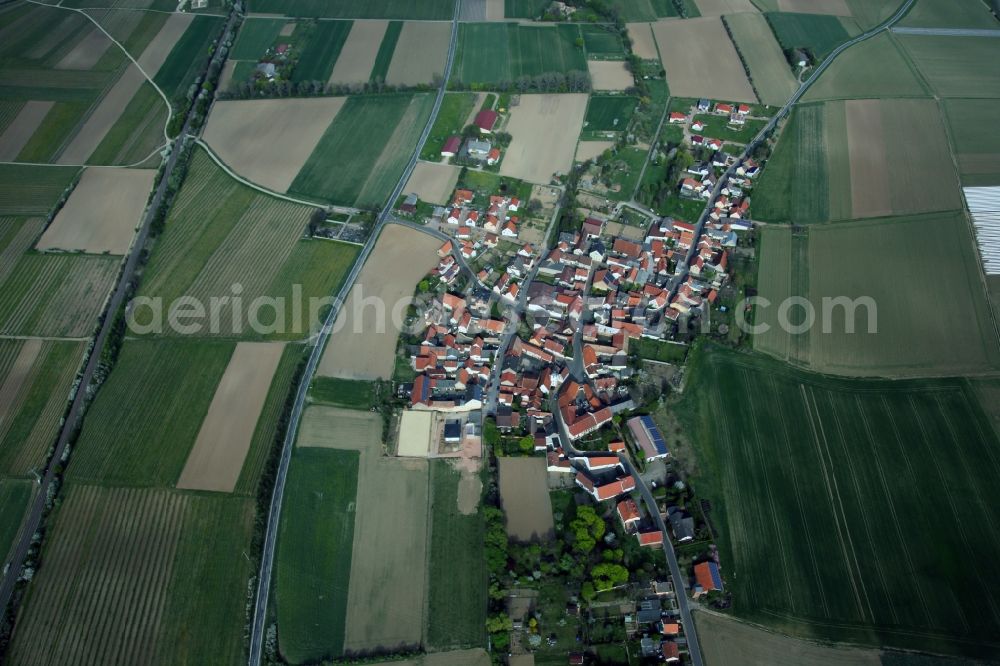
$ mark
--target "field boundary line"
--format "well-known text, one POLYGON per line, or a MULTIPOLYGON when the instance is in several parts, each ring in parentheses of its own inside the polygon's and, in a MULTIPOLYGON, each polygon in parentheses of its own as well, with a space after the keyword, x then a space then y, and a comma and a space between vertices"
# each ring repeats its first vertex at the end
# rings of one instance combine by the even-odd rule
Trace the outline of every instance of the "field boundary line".
MULTIPOLYGON (((834 423, 843 453, 847 461, 848 470, 850 474, 851 485, 853 485, 858 503, 862 503, 863 494, 858 480, 858 476, 852 455, 847 449, 842 422, 839 415, 836 403, 831 400, 830 405, 834 423)), ((882 559, 876 555, 873 559, 875 568, 882 585, 888 604, 893 624, 899 624, 898 614, 890 596, 890 587, 887 583, 884 569, 882 565, 882 559)), ((868 512, 864 510, 857 512, 861 515, 866 537, 869 544, 875 544, 868 512)), ((872 620, 877 624, 873 615, 872 620)))
MULTIPOLYGON (((871 447, 876 469, 895 529, 897 538, 911 572, 917 572, 909 550, 903 537, 894 500, 891 496, 883 467, 871 428, 870 422, 864 408, 860 396, 854 395, 855 403, 863 425, 869 443, 871 447)), ((917 590, 928 626, 933 622, 927 601, 921 584, 912 586, 917 590)), ((893 436, 898 439, 898 434, 895 429, 895 424, 892 420, 893 436)), ((888 408, 887 404, 883 402, 884 407, 888 408)))
POLYGON ((154 87, 161 97, 166 105, 168 114, 166 121, 163 128, 163 135, 168 144, 171 140, 168 134, 167 130, 173 117, 173 109, 169 100, 163 91, 147 73, 129 51, 109 33, 92 17, 81 9, 77 9, 66 7, 59 5, 52 5, 36 0, 25 0, 32 4, 75 12, 84 16, 92 23, 110 40, 119 48, 150 84, 154 87))
POLYGON ((848 576, 858 609, 863 614, 863 608, 857 586, 857 582, 854 578, 846 548, 840 519, 837 512, 830 480, 830 474, 820 446, 819 436, 812 408, 809 401, 805 385, 800 383, 798 388, 806 410, 812 432, 812 439, 817 452, 819 454, 820 462, 829 501, 834 516, 838 537, 848 576))
POLYGON ((830 451, 829 442, 815 396, 815 391, 810 387, 809 394, 822 440, 822 444, 830 464, 832 482, 837 501, 844 524, 844 529, 850 548, 851 554, 858 577, 861 591, 873 624, 875 620, 868 593, 861 571, 848 522, 836 475, 836 467, 830 451))
MULTIPOLYGON (((793 488, 795 495, 805 534, 814 576, 820 596, 825 615, 829 617, 830 613, 827 599, 820 574, 811 532, 802 501, 796 464, 791 464, 793 488)), ((788 431, 787 421, 783 410, 778 410, 786 456, 791 459, 792 455, 791 444, 788 431)), ((774 404, 780 404, 778 398, 780 394, 777 388, 774 376, 770 375, 768 383, 773 393, 774 404)))
POLYGON ((767 470, 767 461, 763 453, 761 438, 756 416, 756 410, 753 404, 753 398, 754 392, 750 384, 749 372, 743 369, 743 383, 746 394, 750 420, 753 430, 754 448, 766 489, 771 521, 774 530, 782 565, 782 571, 785 582, 787 599, 793 611, 795 610, 795 601, 792 591, 792 587, 783 536, 778 524, 772 488, 767 470))

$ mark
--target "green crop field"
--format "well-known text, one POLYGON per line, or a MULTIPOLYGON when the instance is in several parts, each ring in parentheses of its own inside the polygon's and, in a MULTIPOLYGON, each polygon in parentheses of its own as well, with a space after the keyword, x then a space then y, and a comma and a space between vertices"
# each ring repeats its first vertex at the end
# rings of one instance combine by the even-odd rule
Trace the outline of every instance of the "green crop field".
POLYGON ((488 585, 484 551, 484 523, 479 509, 474 513, 467 515, 458 510, 458 498, 461 475, 448 460, 431 460, 430 465, 431 499, 431 519, 428 603, 429 609, 428 643, 435 649, 483 646, 485 637, 484 633, 487 605, 486 593, 488 585))
POLYGON ((20 529, 27 507, 32 495, 32 481, 5 478, 0 480, 0 560, 6 563, 8 555, 20 529))
MULTIPOLYGON (((1000 348, 979 271, 979 260, 968 225, 960 211, 807 227, 809 231, 769 227, 762 236, 758 291, 772 305, 758 308, 755 321, 772 327, 756 336, 754 347, 784 360, 807 365, 816 371, 857 376, 929 376, 977 373, 1000 366, 1000 348), (817 317, 814 325, 804 333, 790 333, 780 327, 780 305, 788 297, 807 298, 817 317), (860 303, 851 313, 831 299, 846 298, 860 303), (905 280, 885 280, 884 275, 904 276, 905 280), (928 314, 928 304, 933 304, 933 317, 928 314)), ((792 326, 803 321, 803 309, 795 306, 787 317, 792 326)))
POLYGON ((968 186, 1000 185, 1000 133, 985 130, 996 119, 997 101, 992 99, 944 99, 942 104, 963 185, 968 186))
POLYGON ((171 486, 177 481, 234 348, 234 343, 166 339, 148 340, 127 340, 114 370, 89 410, 68 474, 73 481, 146 486, 171 486))
POLYGON ((0 340, 0 385, 8 379, 9 370, 20 353, 32 353, 32 347, 37 347, 30 369, 19 388, 18 392, 5 407, 7 416, 0 425, 0 474, 19 476, 28 475, 34 469, 41 469, 45 462, 46 453, 57 437, 61 419, 67 407, 71 388, 83 355, 85 342, 0 340))
POLYGON ((727 142, 732 142, 745 144, 752 140, 766 124, 766 120, 747 120, 743 126, 737 128, 729 126, 728 117, 709 114, 699 114, 694 117, 704 123, 705 128, 699 133, 709 138, 717 138, 727 142))
POLYGON ((310 389, 309 396, 312 401, 351 409, 368 410, 373 406, 374 389, 373 382, 329 377, 316 377, 310 389))
POLYGON ((625 131, 636 109, 638 102, 637 98, 625 96, 590 96, 584 122, 583 132, 625 131))
POLYGON ((236 665, 244 661, 244 625, 247 584, 252 567, 245 555, 250 545, 254 501, 244 498, 178 492, 162 489, 112 488, 68 483, 50 523, 42 555, 45 561, 28 589, 7 657, 14 663, 79 664, 137 663, 152 664, 204 663, 236 665))
POLYGON ((384 81, 386 76, 402 30, 403 25, 403 21, 391 21, 388 25, 374 63, 370 78, 373 81, 379 80, 384 81))
POLYGON ((109 130, 105 137, 87 161, 88 164, 113 165, 127 165, 136 163, 156 152, 156 149, 165 143, 163 130, 167 120, 167 107, 151 83, 145 82, 125 108, 118 120, 109 130))
POLYGON ((952 37, 900 35, 899 41, 929 85, 936 94, 943 97, 1000 98, 1000 59, 996 58, 996 42, 994 38, 984 37, 952 37))
POLYGON ((525 25, 495 22, 491 23, 460 23, 457 53, 452 76, 466 85, 480 84, 489 85, 513 82, 523 76, 533 77, 545 73, 566 73, 572 71, 587 72, 585 52, 574 43, 582 36, 576 24, 540 25, 525 25), (482 44, 490 44, 491 48, 483 49, 482 44))
POLYGON ((294 81, 321 81, 325 84, 329 78, 337 61, 353 25, 353 21, 322 21, 313 26, 306 43, 302 48, 299 60, 294 69, 292 77, 294 81))
POLYGON ((761 102, 781 107, 798 87, 789 65, 764 17, 759 14, 745 13, 732 15, 724 18, 737 48, 742 55, 750 71, 750 76, 761 102))
MULTIPOLYGON (((609 0, 608 5, 617 12, 620 18, 627 22, 648 22, 655 21, 660 18, 677 17, 678 13, 671 0, 609 0)), ((697 16, 697 12, 693 12, 691 16, 697 16)))
POLYGON ((621 36, 612 26, 581 24, 579 28, 582 35, 588 56, 596 56, 600 58, 616 57, 624 57, 625 52, 621 36))
POLYGON ((819 59, 823 59, 835 48, 859 32, 855 24, 848 19, 828 15, 778 12, 770 12, 765 15, 773 30, 781 49, 807 48, 819 59))
MULTIPOLYGON (((255 339, 299 339, 305 337, 321 323, 318 314, 310 316, 309 299, 330 297, 353 263, 359 249, 354 245, 321 240, 302 240, 312 208, 266 196, 235 181, 215 165, 201 149, 193 157, 186 180, 168 216, 165 230, 151 257, 139 294, 162 299, 167 306, 180 296, 192 296, 207 304, 211 298, 233 297, 237 284, 244 305, 261 296, 284 298, 284 313, 276 317, 274 308, 264 307, 256 318, 265 328, 252 329, 249 310, 233 324, 233 303, 223 304, 215 331, 207 317, 195 334, 234 336, 255 339), (293 307, 295 285, 301 285, 301 311, 293 307)), ((139 324, 152 324, 150 313, 136 312, 139 324)))
POLYGON ((985 656, 1000 649, 996 632, 1000 610, 992 592, 1000 581, 1000 563, 993 555, 1000 546, 1000 499, 994 477, 1000 472, 999 442, 966 379, 904 381, 841 380, 791 369, 781 363, 705 346, 692 363, 693 378, 678 409, 693 436, 699 472, 695 482, 699 495, 711 501, 711 517, 719 532, 722 571, 734 599, 734 614, 792 634, 818 639, 985 656))
POLYGON ((412 154, 435 100, 430 94, 398 94, 349 98, 328 128, 289 189, 290 193, 322 198, 331 202, 358 206, 383 205, 396 184, 412 154), (352 155, 352 160, 343 160, 343 155, 352 155))
MULTIPOLYGON (((774 154, 761 178, 754 197, 754 214, 758 219, 807 224, 865 216, 852 213, 852 180, 847 111, 844 101, 831 101, 819 105, 808 104, 797 107, 782 134, 774 154)), ((924 99, 884 99, 878 102, 881 132, 864 138, 872 153, 882 152, 888 165, 907 164, 907 169, 889 169, 883 186, 873 192, 882 208, 898 215, 934 211, 954 210, 961 207, 956 176, 944 126, 936 102, 924 99)))
POLYGON ((504 0, 504 14, 505 18, 520 18, 531 19, 539 17, 545 9, 550 3, 546 0, 504 0))
POLYGON ((946 3, 936 2, 932 0, 918 0, 906 15, 899 25, 911 27, 979 29, 1000 29, 1000 25, 988 10, 987 4, 981 0, 951 0, 946 3))
POLYGON ((237 37, 229 54, 230 58, 236 60, 259 60, 278 38, 281 30, 288 21, 284 19, 249 17, 241 25, 237 37))
POLYGON ((473 109, 476 102, 476 95, 472 93, 447 93, 444 97, 438 114, 422 150, 421 159, 432 161, 440 161, 440 151, 448 137, 462 133, 463 126, 473 109))
POLYGON ((174 46, 166 60, 157 72, 153 79, 169 98, 173 99, 180 95, 186 94, 188 88, 194 81, 198 73, 204 69, 210 57, 210 46, 221 30, 226 19, 212 16, 196 16, 174 46))
POLYGON ((303 347, 298 345, 286 345, 281 359, 272 379, 271 385, 261 411, 240 476, 234 489, 235 493, 250 496, 255 496, 260 478, 269 454, 278 435, 284 436, 285 423, 281 419, 298 369, 303 360, 303 347))
POLYGON ((454 4, 451 0, 423 0, 416 2, 409 0, 250 0, 248 11, 253 12, 305 17, 338 18, 365 18, 431 20, 451 20, 454 4))
POLYGON ((0 164, 0 216, 21 215, 45 216, 52 208, 65 190, 77 177, 82 171, 76 167, 28 166, 0 164))
POLYGON ((929 96, 927 91, 907 59, 898 47, 895 38, 885 32, 843 51, 804 96, 805 101, 870 97, 890 97, 929 96), (876 68, 871 63, 879 63, 876 68))
POLYGON ((358 480, 359 452, 319 448, 296 447, 290 464, 284 508, 279 534, 275 568, 275 604, 278 628, 278 647, 281 655, 291 663, 315 662, 321 659, 340 656, 343 648, 354 533, 354 510, 358 480))

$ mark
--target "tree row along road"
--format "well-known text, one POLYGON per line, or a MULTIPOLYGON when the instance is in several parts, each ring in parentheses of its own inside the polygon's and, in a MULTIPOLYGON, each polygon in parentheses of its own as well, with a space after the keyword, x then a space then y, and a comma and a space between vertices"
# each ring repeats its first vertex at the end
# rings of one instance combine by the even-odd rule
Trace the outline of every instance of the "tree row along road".
MULTIPOLYGON (((100 361, 101 353, 111 331, 117 313, 125 301, 128 289, 149 236, 150 227, 165 196, 170 178, 186 141, 191 135, 191 124, 197 105, 192 103, 152 197, 147 205, 145 213, 112 295, 107 302, 103 321, 95 338, 78 385, 79 386, 59 434, 50 463, 39 483, 21 531, 21 535, 10 558, 11 564, 5 572, 0 587, 0 608, 6 608, 10 601, 33 537, 39 528, 49 493, 55 478, 55 470, 65 453, 71 436, 81 423, 84 415, 87 391, 100 361)), ((236 13, 232 11, 218 45, 231 39, 236 13)), ((217 48, 211 62, 218 62, 221 70, 221 48, 217 48)), ((208 66, 195 83, 200 89, 208 66)))
POLYGON ((306 395, 341 305, 345 300, 385 225, 392 220, 391 212, 413 170, 438 114, 446 91, 446 83, 450 76, 456 52, 459 14, 462 0, 455 0, 448 53, 442 83, 438 90, 434 106, 406 168, 380 213, 371 235, 343 284, 316 340, 297 388, 275 480, 265 535, 252 622, 248 666, 258 666, 261 662, 275 549, 285 482, 299 422, 304 408, 306 395))

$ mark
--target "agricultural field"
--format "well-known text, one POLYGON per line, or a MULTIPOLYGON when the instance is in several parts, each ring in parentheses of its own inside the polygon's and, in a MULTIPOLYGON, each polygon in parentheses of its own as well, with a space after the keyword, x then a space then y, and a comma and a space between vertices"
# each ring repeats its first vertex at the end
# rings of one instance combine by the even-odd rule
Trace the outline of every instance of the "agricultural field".
POLYGON ((326 377, 316 377, 310 388, 309 399, 314 402, 340 407, 367 411, 373 406, 374 396, 374 386, 372 382, 326 377))
POLYGON ((467 120, 477 108, 478 96, 473 93, 462 93, 450 92, 445 94, 441 107, 421 152, 420 159, 437 162, 441 159, 440 152, 444 144, 449 137, 460 134, 465 125, 467 120))
POLYGON ((418 161, 406 185, 404 193, 416 193, 422 202, 443 205, 449 202, 462 168, 456 166, 418 161))
MULTIPOLYGON (((862 376, 912 377, 977 373, 1000 366, 1000 350, 980 275, 977 253, 966 222, 960 211, 807 227, 807 231, 768 227, 762 237, 758 291, 773 304, 757 308, 755 323, 769 325, 771 330, 755 335, 754 348, 783 360, 806 366, 818 372, 862 376), (817 314, 816 324, 804 333, 794 334, 780 328, 779 305, 784 299, 795 296, 807 298, 817 314), (872 299, 852 310, 828 304, 825 312, 823 299, 872 299), (933 315, 929 317, 926 303, 934 303, 933 315), (892 275, 898 278, 887 282, 884 275, 892 275)), ((787 316, 793 326, 803 322, 803 308, 795 307, 787 316)))
POLYGON ((549 4, 546 0, 501 0, 503 4, 503 18, 516 18, 531 19, 538 18, 549 4))
POLYGON ((628 22, 654 22, 661 18, 670 18, 677 17, 678 13, 671 0, 609 0, 608 4, 616 11, 621 19, 628 22))
POLYGON ((423 0, 419 3, 414 3, 409 0, 368 0, 361 2, 354 0, 250 0, 248 10, 253 13, 286 15, 308 18, 354 18, 379 19, 451 20, 454 4, 451 0, 423 0))
POLYGON ((33 494, 32 481, 6 478, 1 478, 0 483, 0 561, 6 565, 8 556, 19 533, 26 510, 33 494))
POLYGON ((204 140, 227 166, 244 178, 273 191, 283 193, 287 191, 348 99, 343 97, 217 101, 214 105, 204 132, 204 140))
POLYGON ((545 458, 539 457, 499 457, 498 462, 499 491, 507 522, 506 526, 509 537, 521 541, 551 538, 554 533, 554 523, 549 493, 545 458))
POLYGON ((803 97, 804 101, 874 97, 924 97, 929 95, 908 60, 897 46, 896 38, 886 32, 858 44, 843 52, 810 88, 803 97), (870 66, 877 61, 878 67, 870 66))
POLYGON ((620 34, 610 26, 600 25, 580 24, 580 28, 588 58, 595 59, 624 59, 625 50, 620 34))
POLYGON ((605 152, 615 146, 615 142, 611 141, 599 141, 589 140, 585 141, 581 140, 578 144, 574 158, 576 162, 582 162, 597 158, 605 152))
POLYGON ((458 48, 452 74, 454 79, 466 85, 489 86, 514 82, 523 76, 532 77, 547 73, 587 72, 586 53, 575 42, 582 37, 578 25, 572 24, 544 25, 525 25, 514 23, 462 23, 459 28, 458 48), (491 44, 491 49, 483 49, 482 44, 491 44))
POLYGON ((572 165, 577 139, 581 131, 587 106, 588 95, 582 94, 545 94, 541 95, 521 95, 519 104, 513 107, 506 129, 513 137, 501 166, 500 175, 513 177, 536 184, 548 184, 556 173, 568 173, 572 165))
POLYGON ((757 101, 746 75, 743 65, 720 19, 715 16, 684 21, 662 22, 653 24, 652 28, 672 95, 684 97, 702 97, 749 102, 757 101), (712 76, 705 76, 705 63, 712 63, 712 76))
POLYGON ((634 86, 635 80, 632 74, 627 68, 624 61, 614 60, 589 60, 588 69, 591 78, 593 90, 622 91, 634 86))
POLYGON ((234 350, 234 343, 165 339, 147 340, 127 340, 122 349, 116 367, 91 406, 76 448, 73 463, 68 469, 68 477, 77 482, 169 487, 177 483, 234 350))
POLYGON ((230 493, 234 490, 242 470, 276 372, 283 355, 284 343, 261 343, 239 342, 236 346, 219 383, 177 483, 178 488, 230 493))
POLYGON ((301 52, 292 74, 293 81, 328 81, 339 58, 353 26, 352 21, 323 21, 311 26, 305 44, 301 47, 301 52))
MULTIPOLYGON (((162 89, 169 99, 173 100, 186 94, 189 87, 206 65, 210 56, 210 46, 220 33, 225 22, 225 18, 212 16, 193 16, 188 25, 176 39, 168 55, 153 77, 154 82, 162 89)), ((186 16, 173 14, 167 23, 168 28, 176 16, 186 16)))
MULTIPOLYGON (((428 618, 427 641, 434 650, 483 645, 487 605, 486 592, 488 587, 484 550, 484 523, 478 504, 478 498, 472 511, 461 505, 463 480, 469 473, 464 471, 459 472, 451 462, 439 459, 430 461, 431 515, 428 602, 428 618)), ((473 481, 480 480, 473 474, 473 481)))
POLYGON ((278 647, 280 654, 293 665, 338 656, 343 652, 345 627, 348 614, 348 591, 352 566, 352 548, 355 530, 355 506, 358 482, 359 453, 354 451, 304 447, 300 445, 294 451, 289 468, 276 556, 274 605, 278 627, 278 647))
POLYGON ((752 13, 742 13, 727 16, 723 19, 729 27, 736 46, 749 67, 751 80, 763 104, 782 106, 797 88, 797 84, 785 57, 763 15, 752 13))
POLYGON ((382 233, 339 314, 317 370, 319 376, 369 380, 391 378, 393 371, 397 339, 405 312, 404 299, 411 297, 417 284, 438 262, 437 250, 440 246, 439 240, 415 230, 391 224, 382 233), (381 314, 373 307, 361 307, 364 299, 377 298, 385 306, 381 314))
POLYGON ((917 0, 913 7, 900 22, 899 26, 914 27, 976 29, 1000 29, 996 19, 990 13, 986 3, 979 0, 953 0, 947 3, 939 3, 932 0, 917 0))
POLYGON ((626 130, 638 104, 638 100, 634 97, 624 96, 595 96, 590 97, 584 119, 583 130, 586 133, 621 132, 626 130))
POLYGON ((106 664, 118 661, 169 664, 204 660, 215 664, 237 664, 244 660, 243 618, 247 584, 252 565, 243 555, 250 542, 254 501, 245 498, 188 494, 164 489, 114 488, 67 483, 42 549, 46 564, 36 574, 26 596, 7 657, 14 663, 43 664, 106 664))
POLYGON ((87 168, 69 198, 36 244, 38 250, 60 250, 125 255, 128 250, 153 185, 156 173, 152 170, 87 168))
POLYGON ((85 342, 42 341, 38 339, 22 340, 0 339, 0 475, 25 476, 33 469, 41 469, 48 449, 55 440, 84 351, 85 342))
POLYGON ((796 108, 783 131, 773 156, 756 189, 755 214, 759 219, 801 224, 884 215, 953 210, 961 207, 958 186, 945 131, 936 103, 927 99, 883 99, 879 100, 851 100, 802 105, 796 108), (888 164, 908 164, 908 169, 888 169, 888 164))
POLYGON ((434 97, 429 94, 397 94, 363 97, 349 97, 341 110, 328 127, 308 159, 289 187, 288 192, 341 204, 359 206, 380 206, 384 204, 406 166, 433 107, 434 97), (353 155, 349 161, 340 158, 344 155, 353 155))
POLYGON ((63 193, 77 178, 81 172, 80 168, 0 164, 0 216, 46 216, 63 193))
POLYGON ((403 24, 391 56, 391 60, 384 74, 384 81, 390 85, 413 85, 430 84, 438 77, 443 77, 451 31, 451 26, 445 23, 407 22, 403 24))
POLYGON ((713 522, 718 527, 723 575, 734 594, 734 614, 795 636, 974 656, 996 654, 1000 610, 990 591, 1000 578, 1000 564, 990 554, 1000 547, 1000 519, 995 477, 1000 470, 999 443, 968 381, 960 379, 928 379, 901 381, 840 379, 798 371, 778 362, 705 346, 694 361, 697 380, 688 386, 680 409, 693 438, 700 473, 697 481, 700 495, 711 501, 713 522))
POLYGON ((961 180, 963 186, 979 186, 1000 185, 1000 134, 983 130, 990 126, 996 116, 997 101, 992 99, 964 99, 953 98, 942 100, 942 107, 957 161, 961 180))
MULTIPOLYGON (((163 324, 165 335, 185 334, 235 336, 253 339, 301 339, 317 328, 321 322, 320 301, 333 293, 352 265, 359 249, 351 244, 302 238, 312 211, 310 207, 272 198, 235 181, 213 163, 203 150, 193 156, 187 179, 168 215, 165 229, 147 267, 139 295, 162 299, 166 307, 182 296, 191 296, 210 306, 211 299, 239 295, 246 309, 234 318, 234 301, 220 302, 214 322, 209 307, 206 316, 190 321, 195 327, 185 332, 163 324), (284 298, 285 307, 267 305, 267 301, 258 301, 260 306, 249 307, 257 297, 284 298), (303 304, 299 311, 293 306, 297 298, 303 304)), ((149 308, 137 308, 135 318, 141 332, 157 325, 149 308)))
POLYGON ((994 58, 997 43, 988 37, 955 37, 899 35, 899 42, 935 94, 942 97, 1000 98, 1000 63, 994 58))
MULTIPOLYGON (((360 453, 357 471, 357 487, 354 518, 365 530, 354 530, 347 596, 347 611, 343 635, 343 649, 347 654, 415 646, 421 643, 425 619, 426 581, 413 573, 426 571, 428 534, 429 476, 427 461, 383 457, 379 425, 382 419, 376 414, 313 405, 306 411, 297 447, 299 452, 317 444, 327 450, 360 453), (363 425, 365 436, 343 436, 345 419, 363 425)), ((322 577, 335 586, 345 579, 342 563, 334 561, 330 577, 322 577)), ((339 632, 339 627, 325 624, 320 633, 328 637, 330 631, 339 632)), ((343 508, 338 513, 331 508, 330 517, 340 514, 341 525, 346 525, 343 508)), ((350 507, 344 494, 341 506, 350 507)), ((316 633, 315 625, 310 625, 308 633, 316 633)), ((323 611, 329 618, 329 609, 323 611)))
POLYGON ((697 0, 696 4, 699 10, 700 15, 709 17, 720 16, 729 16, 744 13, 757 13, 758 10, 750 0, 697 0))
POLYGON ((354 22, 347 37, 336 63, 333 67, 328 82, 332 84, 345 84, 364 83, 371 79, 382 45, 387 39, 391 40, 393 34, 398 38, 400 23, 378 20, 354 22), (390 31, 390 26, 396 26, 390 31))
POLYGON ((764 14, 773 31, 781 49, 805 48, 810 50, 818 60, 822 60, 835 48, 861 31, 852 20, 841 17, 817 14, 775 12, 764 14))
MULTIPOLYGON (((228 57, 234 60, 248 60, 257 61, 270 48, 275 44, 285 27, 289 23, 286 19, 254 17, 250 16, 241 25, 228 57)), ((341 24, 337 22, 330 22, 333 26, 345 25, 349 27, 350 23, 341 24)))

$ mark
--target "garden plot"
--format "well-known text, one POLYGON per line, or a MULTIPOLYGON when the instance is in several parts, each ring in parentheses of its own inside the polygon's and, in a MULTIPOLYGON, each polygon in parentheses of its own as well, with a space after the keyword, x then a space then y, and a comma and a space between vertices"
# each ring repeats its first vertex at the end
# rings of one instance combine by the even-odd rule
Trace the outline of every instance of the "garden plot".
POLYGON ((511 116, 506 129, 513 137, 500 171, 501 175, 514 177, 533 183, 548 184, 555 173, 567 173, 572 166, 578 136, 582 128, 588 98, 587 94, 545 94, 541 95, 521 95, 519 104, 511 108, 511 116))
POLYGON ((278 192, 286 192, 347 100, 342 96, 310 99, 286 99, 235 101, 217 101, 213 107, 205 132, 205 140, 222 160, 237 173, 251 181, 278 192))
POLYGON ((666 21, 656 23, 652 26, 669 86, 672 94, 685 97, 702 97, 750 102, 757 101, 746 75, 743 65, 720 19, 715 16, 681 21, 666 21))
POLYGON ((432 83, 435 75, 443 76, 451 28, 450 23, 422 22, 406 22, 403 26, 394 51, 385 80, 388 85, 403 85, 407 86, 432 83))
POLYGON ((226 492, 232 492, 235 487, 251 444, 254 432, 284 348, 284 343, 257 343, 239 342, 218 385, 208 411, 177 484, 177 488, 226 492))
POLYGON ((408 301, 417 283, 438 262, 437 251, 440 241, 426 234, 402 226, 390 225, 382 233, 340 312, 318 368, 318 375, 369 380, 391 378, 394 366, 396 343, 408 301))
POLYGON ((122 255, 127 253, 157 173, 153 170, 92 168, 86 170, 64 206, 40 238, 35 248, 43 250, 79 251, 96 254, 106 253, 122 255))

